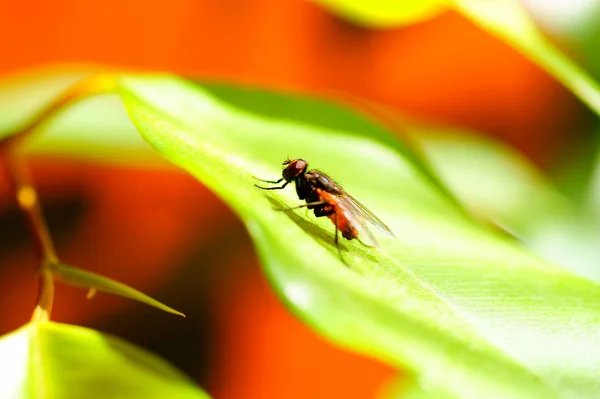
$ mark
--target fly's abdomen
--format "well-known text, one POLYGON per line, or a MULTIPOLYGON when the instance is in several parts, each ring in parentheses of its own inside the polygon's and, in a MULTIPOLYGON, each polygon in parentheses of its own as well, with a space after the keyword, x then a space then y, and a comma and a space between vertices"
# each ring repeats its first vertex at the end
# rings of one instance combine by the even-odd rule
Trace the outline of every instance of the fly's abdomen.
POLYGON ((338 210, 333 213, 327 216, 335 225, 337 221, 337 227, 341 233, 343 237, 349 240, 354 239, 358 237, 358 230, 354 226, 343 214, 343 213, 338 210))

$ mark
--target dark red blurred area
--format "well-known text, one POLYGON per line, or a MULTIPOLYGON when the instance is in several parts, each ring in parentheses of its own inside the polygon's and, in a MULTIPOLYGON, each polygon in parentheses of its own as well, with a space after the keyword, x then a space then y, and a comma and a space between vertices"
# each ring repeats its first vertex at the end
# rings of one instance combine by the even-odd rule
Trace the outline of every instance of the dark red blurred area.
MULTIPOLYGON (((300 0, 227 2, 219 0, 152 2, 138 0, 90 2, 72 0, 40 1, 0 3, 0 74, 51 63, 90 62, 151 70, 165 70, 200 78, 214 78, 310 92, 328 96, 343 93, 373 101, 412 116, 474 129, 507 140, 540 165, 545 165, 569 143, 587 113, 578 101, 554 80, 515 51, 454 13, 403 29, 377 31, 355 26, 334 16, 310 2, 300 0)), ((207 387, 216 398, 370 398, 396 373, 391 368, 332 346, 290 315, 274 296, 260 272, 251 244, 239 220, 211 193, 186 174, 171 169, 139 170, 78 163, 66 160, 38 159, 31 166, 62 261, 110 276, 152 294, 189 315, 181 320, 138 304, 104 295, 87 302, 84 291, 59 286, 54 316, 55 320, 91 326, 123 336, 168 358, 207 387)), ((27 321, 35 299, 35 258, 22 221, 1 179, 0 274, 0 332, 5 333, 27 321)))

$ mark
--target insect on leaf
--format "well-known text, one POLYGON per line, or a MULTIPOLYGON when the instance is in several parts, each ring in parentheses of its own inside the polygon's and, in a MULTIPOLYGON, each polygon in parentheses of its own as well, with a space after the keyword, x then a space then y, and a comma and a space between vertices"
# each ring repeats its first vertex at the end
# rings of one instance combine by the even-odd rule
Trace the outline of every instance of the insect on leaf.
POLYGON ((129 113, 145 139, 171 161, 190 172, 227 202, 246 224, 271 285, 293 312, 319 333, 339 345, 412 371, 423 387, 434 384, 438 394, 459 398, 496 399, 597 398, 600 393, 600 342, 596 337, 600 322, 600 286, 537 257, 513 241, 484 229, 468 218, 426 178, 419 168, 372 124, 346 124, 348 110, 328 106, 326 116, 314 111, 312 100, 262 92, 240 89, 214 90, 168 76, 123 77, 121 92, 129 113), (342 251, 351 268, 346 267, 337 255, 331 222, 302 211, 278 212, 300 202, 292 187, 270 193, 256 189, 253 176, 270 178, 281 175, 281 161, 287 156, 306 159, 311 167, 327 173, 370 209, 395 233, 396 239, 374 232, 382 249, 366 248, 355 241, 342 240, 342 251), (269 103, 269 107, 257 112, 255 102, 269 103))

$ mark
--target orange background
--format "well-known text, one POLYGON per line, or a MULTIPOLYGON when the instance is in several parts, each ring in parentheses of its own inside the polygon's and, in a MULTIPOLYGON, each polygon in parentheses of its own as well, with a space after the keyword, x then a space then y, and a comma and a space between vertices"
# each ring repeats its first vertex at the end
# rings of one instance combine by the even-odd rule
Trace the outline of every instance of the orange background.
MULTIPOLYGON (((4 2, 0 2, 0 74, 55 62, 95 62, 128 67, 171 71, 196 77, 218 78, 329 95, 342 92, 382 103, 406 114, 466 127, 505 139, 544 166, 570 141, 586 111, 574 97, 521 55, 453 13, 408 28, 380 31, 361 28, 341 20, 312 3, 299 0, 258 0, 231 2, 219 0, 152 2, 137 0, 4 2)), ((73 161, 45 159, 34 162, 34 172, 63 261, 108 275, 153 294, 189 315, 184 321, 124 300, 101 295, 92 301, 85 301, 83 292, 65 287, 59 289, 54 318, 116 333, 165 356, 201 382, 217 398, 370 398, 396 373, 382 364, 334 348, 295 319, 280 305, 262 278, 249 240, 239 221, 213 195, 189 177, 173 170, 140 171, 84 164, 73 167, 73 161)), ((6 239, 0 253, 0 333, 5 333, 26 321, 35 300, 34 259, 22 222, 1 181, 0 228, 6 239)))

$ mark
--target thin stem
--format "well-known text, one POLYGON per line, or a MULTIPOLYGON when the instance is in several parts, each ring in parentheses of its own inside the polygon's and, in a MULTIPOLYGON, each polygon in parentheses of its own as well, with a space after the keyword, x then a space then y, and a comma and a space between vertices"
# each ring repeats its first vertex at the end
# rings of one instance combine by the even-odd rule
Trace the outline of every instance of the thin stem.
POLYGON ((40 261, 39 273, 41 278, 37 304, 32 319, 39 320, 47 320, 50 316, 54 294, 54 280, 52 274, 52 265, 59 261, 46 223, 43 214, 37 193, 34 188, 30 176, 26 167, 23 163, 10 148, 3 149, 2 158, 11 188, 19 207, 25 216, 37 251, 37 255, 40 261))
POLYGON ((59 112, 83 98, 91 95, 109 92, 115 89, 117 81, 115 75, 96 75, 85 79, 76 84, 41 111, 24 126, 4 136, 7 138, 0 142, 0 155, 1 161, 4 165, 12 191, 19 207, 27 219, 29 230, 34 242, 40 262, 39 270, 40 282, 36 307, 32 316, 32 320, 39 321, 46 321, 50 319, 54 296, 54 268, 59 262, 50 233, 43 215, 40 202, 28 169, 16 152, 16 145, 21 141, 50 120, 59 112))
POLYGON ((43 262, 47 262, 51 263, 56 262, 58 258, 50 235, 43 214, 37 193, 34 188, 30 174, 24 162, 16 156, 13 151, 5 151, 2 158, 5 165, 13 193, 14 193, 18 206, 26 217, 33 240, 36 247, 38 258, 43 262))
POLYGON ((43 268, 40 271, 40 287, 38 291, 38 296, 36 305, 31 318, 32 321, 46 321, 50 320, 50 317, 54 299, 54 277, 52 272, 49 268, 43 268))

